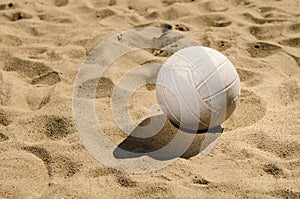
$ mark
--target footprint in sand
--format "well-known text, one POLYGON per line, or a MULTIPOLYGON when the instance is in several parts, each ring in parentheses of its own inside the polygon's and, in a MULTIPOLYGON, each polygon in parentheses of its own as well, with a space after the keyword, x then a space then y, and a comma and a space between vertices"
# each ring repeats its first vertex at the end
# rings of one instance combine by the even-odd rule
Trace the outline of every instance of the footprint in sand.
POLYGON ((99 167, 99 165, 95 168, 90 168, 88 172, 88 176, 94 178, 101 177, 99 176, 104 176, 115 175, 120 174, 120 171, 116 170, 115 169, 103 166, 104 167, 99 167))
POLYGON ((300 23, 295 23, 291 24, 288 28, 288 30, 292 33, 300 33, 300 23))
POLYGON ((79 171, 79 165, 70 160, 68 157, 56 154, 51 154, 46 148, 38 146, 29 146, 27 147, 23 147, 23 150, 25 150, 33 154, 39 158, 43 161, 47 169, 50 178, 67 178, 71 177, 79 171))
POLYGON ((244 13, 243 16, 248 20, 256 24, 261 24, 259 25, 270 23, 276 23, 276 22, 280 23, 285 22, 290 20, 287 18, 281 19, 283 18, 260 18, 253 15, 249 13, 244 13))
POLYGON ((62 13, 64 14, 58 13, 55 14, 51 13, 47 13, 45 14, 39 14, 38 16, 40 20, 52 23, 59 23, 57 24, 64 23, 72 23, 74 20, 74 18, 67 13, 62 13))
POLYGON ((8 46, 13 46, 17 47, 22 46, 23 42, 22 41, 19 37, 13 35, 9 35, 10 34, 6 35, 0 35, 0 43, 8 46))
POLYGON ((1 152, 0 157, 0 193, 1 197, 6 198, 35 198, 39 196, 48 186, 48 181, 49 179, 48 174, 43 162, 38 158, 32 154, 21 151, 11 151, 7 152, 1 152))
POLYGON ((14 8, 14 4, 13 3, 9 3, 7 4, 0 4, 0 11, 12 9, 14 8))
POLYGON ((136 191, 136 193, 133 193, 131 197, 136 198, 176 198, 174 194, 172 194, 172 190, 164 183, 155 183, 151 182, 153 183, 144 183, 143 186, 139 187, 136 191))
POLYGON ((70 2, 67 0, 55 0, 54 2, 55 6, 60 7, 65 6, 70 2))
POLYGON ((197 26, 217 27, 221 28, 222 27, 227 27, 231 25, 232 23, 226 16, 218 14, 208 14, 204 15, 200 15, 195 17, 188 17, 183 19, 182 21, 193 24, 197 26))
MULTIPOLYGON (((31 48, 24 48, 24 51, 28 53, 30 55, 28 56, 31 60, 31 58, 36 59, 37 59, 37 57, 47 53, 48 51, 49 53, 49 49, 46 47, 35 47, 31 48)), ((36 36, 35 34, 34 36, 36 36)))
POLYGON ((232 47, 231 42, 229 41, 223 40, 219 40, 215 41, 213 38, 210 42, 209 40, 209 47, 213 48, 221 52, 222 52, 232 47))
POLYGON ((45 134, 48 138, 54 140, 58 140, 63 138, 74 132, 73 123, 68 119, 64 117, 54 116, 47 116, 43 119, 45 119, 45 127, 44 125, 45 134))
POLYGON ((127 187, 132 188, 137 186, 137 182, 132 180, 132 179, 125 175, 119 174, 119 173, 115 175, 117 183, 121 186, 123 187, 127 187))
POLYGON ((93 97, 100 98, 107 98, 111 97, 112 92, 115 86, 113 82, 108 78, 104 77, 101 77, 97 85, 96 94, 96 96, 90 95, 88 94, 92 94, 93 89, 92 88, 95 84, 97 80, 95 79, 89 80, 83 83, 81 86, 82 89, 79 91, 85 92, 77 94, 82 97, 95 98, 93 97))
POLYGON ((18 21, 24 19, 29 19, 33 18, 33 16, 25 12, 21 11, 6 11, 8 12, 4 13, 4 15, 8 20, 13 21, 18 21))
POLYGON ((278 8, 268 7, 260 7, 259 6, 258 11, 263 14, 268 13, 272 11, 279 10, 278 8))
POLYGON ((299 198, 300 192, 298 191, 291 190, 287 189, 276 189, 278 190, 267 192, 266 194, 275 198, 291 198, 291 199, 295 198, 299 198))
POLYGON ((39 146, 28 146, 21 148, 24 150, 36 156, 42 160, 47 169, 49 177, 52 178, 67 178, 71 177, 79 171, 79 165, 71 160, 71 159, 65 156, 58 154, 49 152, 45 147, 39 146))
POLYGON ((287 12, 281 9, 270 7, 262 7, 258 8, 259 13, 265 18, 270 18, 277 19, 288 20, 294 15, 292 14, 287 12))
POLYGON ((181 9, 183 8, 179 5, 175 4, 176 5, 173 5, 164 9, 160 14, 160 15, 163 19, 168 21, 177 20, 185 16, 188 16, 190 14, 187 10, 181 9))
POLYGON ((76 130, 73 123, 71 119, 68 118, 55 115, 43 115, 41 116, 37 116, 33 118, 19 122, 24 126, 24 130, 20 130, 19 134, 18 135, 18 139, 29 142, 43 142, 46 140, 51 141, 49 140, 55 141, 62 140, 75 132, 76 132, 76 130))
POLYGON ((288 55, 294 59, 300 69, 300 57, 295 55, 289 54, 288 55))
POLYGON ((31 78, 36 78, 34 77, 39 76, 48 72, 52 69, 43 63, 37 62, 35 62, 15 57, 11 57, 9 58, 8 58, 3 69, 5 71, 11 71, 16 72, 22 76, 23 76, 31 78))
POLYGON ((3 69, 4 71, 15 72, 16 72, 21 76, 27 79, 31 79, 31 83, 33 84, 37 84, 39 83, 43 84, 52 85, 57 83, 61 81, 61 80, 58 73, 53 71, 50 67, 45 64, 40 62, 35 62, 30 60, 26 60, 19 58, 15 57, 12 57, 8 58, 3 69))
POLYGON ((50 154, 45 148, 37 146, 25 146, 27 147, 22 147, 22 149, 30 153, 31 153, 41 159, 44 163, 47 169, 49 175, 51 175, 52 171, 51 164, 53 162, 52 158, 50 154))
POLYGON ((160 37, 152 39, 154 43, 160 44, 160 49, 151 49, 151 53, 155 56, 162 57, 167 57, 171 56, 174 52, 176 52, 181 49, 188 47, 197 45, 196 42, 193 41, 188 38, 187 38, 182 35, 178 35, 174 36, 171 32, 170 34, 164 34, 160 37))
POLYGON ((300 102, 300 84, 299 77, 294 77, 296 78, 292 78, 283 82, 280 88, 279 87, 280 98, 282 101, 284 105, 288 105, 300 102))
POLYGON ((139 14, 144 15, 144 13, 148 10, 157 8, 156 9, 163 7, 162 6, 162 2, 161 4, 160 0, 154 0, 150 1, 146 0, 138 0, 140 1, 133 0, 129 0, 128 3, 128 8, 134 10, 138 12, 139 14))
POLYGON ((268 135, 267 132, 257 132, 248 136, 248 140, 259 149, 266 152, 270 153, 277 157, 284 159, 289 159, 289 160, 298 158, 298 153, 300 149, 300 143, 293 140, 284 140, 278 139, 271 135, 268 135))
POLYGON ((12 122, 12 121, 8 113, 3 110, 0 110, 0 125, 7 126, 11 124, 12 122))
POLYGON ((155 11, 150 11, 145 17, 150 20, 152 20, 156 19, 160 16, 159 12, 155 11))
POLYGON ((255 26, 251 26, 249 29, 250 34, 252 35, 259 40, 267 40, 276 38, 282 36, 284 29, 284 27, 280 25, 275 25, 271 24, 273 25, 255 26))
POLYGON ((167 7, 176 3, 191 3, 195 1, 196 0, 161 0, 161 1, 163 5, 163 6, 167 7))
POLYGON ((117 4, 117 0, 109 0, 109 1, 108 5, 111 6, 113 6, 117 4))
POLYGON ((194 176, 192 179, 193 183, 197 185, 199 185, 206 186, 210 184, 211 182, 200 176, 194 176))
POLYGON ((300 37, 295 37, 297 38, 293 38, 282 40, 280 41, 279 44, 287 46, 296 48, 300 48, 300 37))
POLYGON ((247 49, 248 53, 254 58, 264 58, 272 55, 277 54, 277 53, 282 51, 282 49, 281 47, 274 44, 272 44, 265 42, 255 42, 253 43, 249 43, 248 45, 249 47, 247 49))
POLYGON ((151 27, 155 27, 160 28, 164 31, 166 32, 173 29, 173 26, 171 24, 157 21, 152 22, 143 24, 138 24, 133 26, 136 28, 140 28, 151 27))
POLYGON ((58 72, 54 71, 49 71, 51 72, 47 72, 47 73, 37 77, 33 78, 31 82, 33 84, 37 84, 50 85, 54 85, 60 82, 61 80, 60 76, 59 76, 58 72))
POLYGON ((9 137, 4 134, 0 132, 0 142, 3 142, 9 140, 9 137))
POLYGON ((108 9, 103 9, 99 11, 96 12, 96 17, 99 19, 104 19, 108 17, 116 15, 116 12, 111 9, 110 9, 106 8, 108 9))
POLYGON ((186 25, 182 24, 176 24, 175 27, 175 29, 181 31, 186 32, 190 30, 186 25))
POLYGON ((80 166, 76 163, 71 160, 68 157, 54 154, 53 156, 52 154, 52 163, 50 164, 51 170, 50 176, 53 178, 70 178, 80 170, 80 166))
POLYGON ((221 1, 207 1, 209 2, 205 2, 204 5, 205 9, 206 9, 210 12, 222 12, 228 10, 229 7, 228 4, 225 3, 221 1))
MULTIPOLYGON (((89 7, 98 8, 102 8, 108 6, 113 6, 117 5, 118 1, 116 0, 103 0, 99 1, 91 1, 92 6, 89 5, 89 7)), ((121 2, 123 3, 122 0, 121 2)))
POLYGON ((52 86, 51 88, 45 87, 35 87, 37 88, 30 89, 26 94, 25 99, 28 105, 31 110, 38 110, 45 106, 50 100, 51 96, 54 91, 54 89, 52 86))
POLYGON ((281 168, 274 164, 268 164, 263 166, 263 170, 267 173, 274 176, 274 177, 278 177, 283 175, 283 170, 281 168))
POLYGON ((243 69, 238 68, 237 71, 239 75, 241 82, 245 83, 246 85, 251 87, 254 86, 258 85, 262 80, 262 76, 258 73, 243 69))

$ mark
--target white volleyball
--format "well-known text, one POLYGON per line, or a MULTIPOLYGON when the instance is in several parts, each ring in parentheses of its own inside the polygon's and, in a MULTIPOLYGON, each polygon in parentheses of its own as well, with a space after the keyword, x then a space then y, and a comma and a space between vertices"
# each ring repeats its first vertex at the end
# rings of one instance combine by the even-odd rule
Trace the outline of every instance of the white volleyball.
POLYGON ((239 101, 240 93, 240 79, 236 70, 232 63, 222 53, 210 48, 199 46, 184 48, 171 56, 163 65, 158 74, 157 81, 156 91, 158 102, 163 112, 168 116, 171 121, 182 128, 194 130, 203 130, 215 127, 220 125, 229 118, 236 108, 239 101))

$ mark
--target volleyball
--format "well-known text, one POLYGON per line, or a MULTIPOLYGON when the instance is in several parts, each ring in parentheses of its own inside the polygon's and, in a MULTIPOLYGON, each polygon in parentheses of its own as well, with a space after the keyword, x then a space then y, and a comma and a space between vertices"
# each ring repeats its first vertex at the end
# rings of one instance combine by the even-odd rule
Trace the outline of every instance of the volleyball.
POLYGON ((240 79, 234 66, 227 57, 218 51, 211 48, 199 46, 193 46, 181 50, 172 55, 163 65, 159 71, 156 83, 156 93, 158 102, 162 110, 174 124, 186 129, 197 130, 206 130, 220 125, 230 117, 238 105, 240 96, 240 79))

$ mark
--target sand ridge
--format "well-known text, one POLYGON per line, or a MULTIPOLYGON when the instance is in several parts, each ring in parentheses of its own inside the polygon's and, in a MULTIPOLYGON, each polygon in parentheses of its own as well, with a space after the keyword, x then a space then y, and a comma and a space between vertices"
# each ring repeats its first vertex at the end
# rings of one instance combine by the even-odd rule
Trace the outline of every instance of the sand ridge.
MULTIPOLYGON (((15 1, 2 0, 0 4, 0 198, 7 198, 213 198, 300 198, 300 19, 299 0, 226 0, 222 1, 202 0, 100 0, 39 0, 15 1), (130 29, 149 26, 160 27, 177 31, 193 39, 200 45, 211 47, 224 53, 236 66, 242 82, 241 102, 235 113, 224 125, 224 131, 216 146, 209 155, 202 159, 197 157, 197 146, 202 142, 202 137, 198 136, 185 155, 173 164, 159 171, 143 174, 126 174, 109 168, 96 161, 87 151, 78 136, 72 116, 72 104, 73 86, 78 69, 88 53, 102 41, 117 33, 130 29)), ((163 51, 140 50, 122 57, 115 61, 100 80, 96 97, 97 114, 100 122, 108 136, 116 145, 127 139, 114 122, 110 107, 112 90, 122 75, 134 67, 150 62, 162 63, 171 55, 163 51)), ((141 88, 133 95, 128 109, 134 119, 138 124, 148 117, 148 109, 156 102, 154 85, 141 88)))

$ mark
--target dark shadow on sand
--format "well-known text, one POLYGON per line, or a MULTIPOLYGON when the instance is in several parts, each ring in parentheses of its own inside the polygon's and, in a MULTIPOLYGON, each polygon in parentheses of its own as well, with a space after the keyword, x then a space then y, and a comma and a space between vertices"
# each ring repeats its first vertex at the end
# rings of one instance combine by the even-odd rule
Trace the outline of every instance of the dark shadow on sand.
MULTIPOLYGON (((147 129, 142 132, 137 130, 138 126, 132 133, 132 134, 121 143, 118 146, 114 151, 115 158, 120 159, 124 159, 135 158, 147 155, 155 159, 160 160, 169 160, 180 157, 188 159, 197 155, 200 153, 200 150, 204 140, 208 133, 214 134, 223 132, 221 126, 208 130, 200 131, 193 131, 185 129, 180 129, 175 125, 168 120, 167 120, 165 124, 161 130, 155 135, 151 137, 147 138, 138 138, 138 133, 143 133, 143 137, 146 134, 152 135, 152 129, 147 129), (183 154, 179 145, 178 148, 174 147, 162 154, 158 153, 151 153, 157 151, 163 148, 172 142, 172 141, 178 133, 182 133, 180 143, 191 143, 187 148, 183 154), (185 141, 188 139, 193 139, 190 141, 185 141), (136 136, 130 136, 134 134, 136 136)), ((154 116, 151 118, 147 118, 138 125, 144 127, 148 124, 151 119, 161 119, 159 118, 153 118, 156 117, 165 117, 158 114, 158 116, 154 116)), ((211 143, 215 141, 218 136, 209 141, 211 143)))

